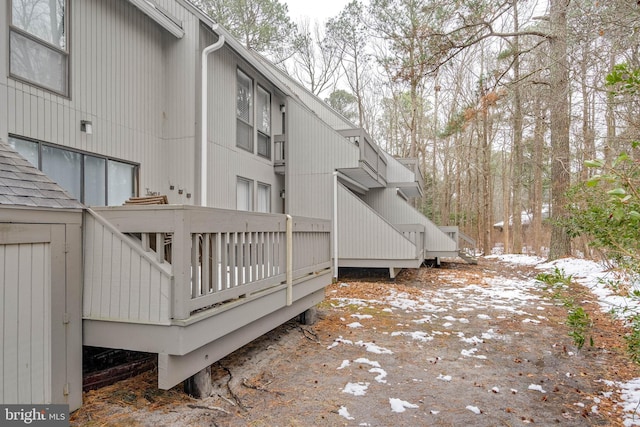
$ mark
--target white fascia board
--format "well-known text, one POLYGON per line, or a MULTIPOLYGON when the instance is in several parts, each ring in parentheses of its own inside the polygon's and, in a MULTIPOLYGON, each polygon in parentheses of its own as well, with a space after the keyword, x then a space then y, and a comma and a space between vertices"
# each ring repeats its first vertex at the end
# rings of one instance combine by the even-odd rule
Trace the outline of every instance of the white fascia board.
POLYGON ((135 6, 152 19, 158 24, 177 38, 182 38, 184 35, 184 30, 178 20, 171 17, 152 0, 129 0, 129 2, 135 6))

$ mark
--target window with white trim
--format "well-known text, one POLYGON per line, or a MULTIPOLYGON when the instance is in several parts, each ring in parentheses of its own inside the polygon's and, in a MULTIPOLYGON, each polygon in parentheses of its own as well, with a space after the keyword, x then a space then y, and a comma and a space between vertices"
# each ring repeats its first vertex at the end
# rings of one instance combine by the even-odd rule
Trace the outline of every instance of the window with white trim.
POLYGON ((256 122, 257 128, 257 152, 260 156, 271 159, 271 97, 270 93, 260 86, 258 84, 257 91, 257 118, 256 122))
POLYGON ((11 76, 66 96, 68 96, 69 59, 68 40, 68 0, 11 0, 11 18, 9 30, 9 70, 11 76))
POLYGON ((258 212, 271 213, 271 186, 267 184, 262 183, 258 183, 257 188, 257 207, 256 211, 258 212))
POLYGON ((78 200, 89 206, 121 205, 131 197, 136 195, 138 169, 138 165, 124 162, 103 156, 75 151, 36 141, 10 136, 9 143, 14 149, 78 200))
POLYGON ((254 136, 253 123, 253 80, 238 68, 237 73, 237 118, 236 141, 237 146, 248 151, 253 152, 253 140, 254 136))
POLYGON ((242 177, 237 177, 236 209, 243 211, 253 211, 253 181, 242 177))

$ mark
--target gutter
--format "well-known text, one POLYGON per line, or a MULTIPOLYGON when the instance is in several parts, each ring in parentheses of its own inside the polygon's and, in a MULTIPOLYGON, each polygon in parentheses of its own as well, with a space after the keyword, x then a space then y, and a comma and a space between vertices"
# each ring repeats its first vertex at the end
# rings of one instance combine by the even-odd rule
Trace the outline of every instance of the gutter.
POLYGON ((339 173, 337 170, 333 172, 333 240, 333 257, 334 261, 333 274, 333 282, 337 284, 339 267, 338 250, 338 204, 338 179, 339 173))
MULTIPOLYGON (((224 35, 220 34, 217 42, 206 47, 201 54, 201 144, 200 150, 201 162, 201 168, 200 173, 201 177, 200 194, 200 206, 207 206, 207 195, 208 165, 208 141, 207 137, 208 127, 207 109, 208 105, 208 63, 207 59, 209 54, 219 49, 224 45, 225 41, 224 35)), ((218 24, 213 24, 211 28, 214 32, 218 29, 218 24)))

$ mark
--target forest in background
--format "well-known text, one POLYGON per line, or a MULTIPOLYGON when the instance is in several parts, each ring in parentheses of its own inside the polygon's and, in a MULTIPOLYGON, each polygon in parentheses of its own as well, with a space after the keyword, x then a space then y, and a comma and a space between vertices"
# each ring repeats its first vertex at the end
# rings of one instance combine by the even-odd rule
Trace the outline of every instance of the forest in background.
POLYGON ((640 120, 640 0, 388 0, 352 1, 336 16, 324 22, 308 20, 293 23, 282 0, 192 0, 246 46, 266 56, 358 126, 362 127, 393 156, 418 158, 426 181, 424 197, 415 206, 439 225, 456 225, 477 240, 479 249, 488 254, 497 245, 510 254, 524 252, 557 258, 579 252, 589 257, 604 256, 638 267, 640 232, 639 162, 640 120))

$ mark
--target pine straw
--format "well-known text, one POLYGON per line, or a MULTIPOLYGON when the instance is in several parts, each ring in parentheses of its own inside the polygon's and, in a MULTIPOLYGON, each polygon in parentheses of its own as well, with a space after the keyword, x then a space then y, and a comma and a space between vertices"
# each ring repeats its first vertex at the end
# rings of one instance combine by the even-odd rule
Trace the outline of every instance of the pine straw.
POLYGON ((174 405, 197 402, 197 400, 190 397, 184 393, 181 384, 169 390, 158 390, 158 381, 157 370, 152 370, 97 390, 93 390, 83 393, 83 406, 72 414, 71 421, 72 425, 95 426, 131 426, 136 424, 129 416, 130 411, 144 409, 151 411, 168 411, 174 405))

